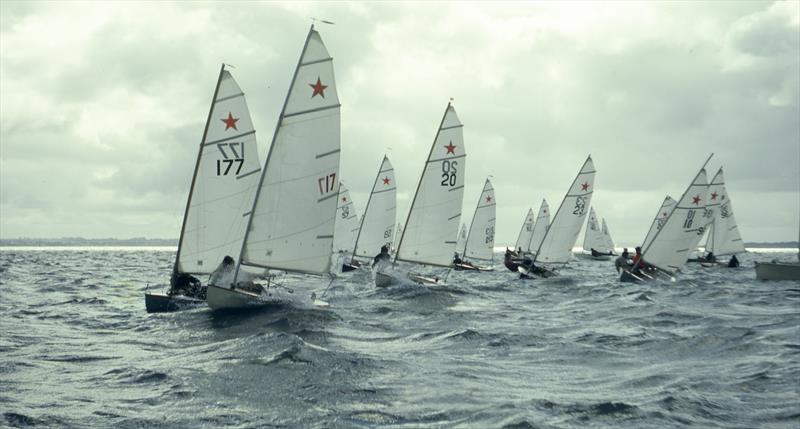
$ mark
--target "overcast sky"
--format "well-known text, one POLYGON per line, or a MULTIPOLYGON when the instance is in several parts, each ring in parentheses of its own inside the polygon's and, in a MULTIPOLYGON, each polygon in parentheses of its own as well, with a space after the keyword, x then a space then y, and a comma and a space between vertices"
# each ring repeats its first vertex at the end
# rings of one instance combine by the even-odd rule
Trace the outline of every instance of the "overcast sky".
POLYGON ((316 25, 333 58, 342 110, 341 176, 361 212, 384 153, 389 153, 398 181, 398 221, 404 220, 435 131, 450 96, 463 124, 468 159, 463 221, 469 221, 487 175, 492 175, 497 199, 497 244, 513 243, 528 210, 546 197, 554 213, 585 157, 592 154, 598 173, 592 203, 619 245, 641 242, 666 193, 678 199, 709 153, 715 153, 708 169, 710 178, 721 164, 744 241, 796 241, 800 224, 800 2, 537 2, 311 3, 0 2, 0 237, 128 237, 177 238, 198 148, 221 61, 235 66, 232 72, 247 96, 263 160, 313 15, 337 25, 316 25))

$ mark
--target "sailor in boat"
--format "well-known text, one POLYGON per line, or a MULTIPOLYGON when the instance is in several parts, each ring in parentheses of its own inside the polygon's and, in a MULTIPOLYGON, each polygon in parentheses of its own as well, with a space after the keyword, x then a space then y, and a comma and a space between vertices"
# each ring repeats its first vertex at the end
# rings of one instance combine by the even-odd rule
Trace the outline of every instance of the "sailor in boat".
POLYGON ((591 255, 594 257, 605 256, 613 256, 613 251, 609 251, 608 253, 604 253, 596 251, 594 248, 591 248, 591 255))
POLYGON ((202 286, 200 281, 193 276, 187 273, 173 273, 173 277, 171 281, 171 286, 167 294, 170 297, 177 295, 181 295, 194 298, 205 299, 206 293, 206 288, 202 286))
POLYGON ((473 269, 477 270, 478 268, 469 262, 461 259, 457 251, 454 254, 453 264, 455 267, 459 267, 460 269, 473 269))
POLYGON ((530 256, 525 256, 522 263, 519 266, 527 270, 527 274, 520 273, 520 278, 532 278, 531 274, 536 275, 543 277, 550 277, 553 273, 549 271, 540 267, 536 266, 533 260, 530 256))
POLYGON ((374 257, 372 265, 374 267, 379 264, 383 265, 383 264, 387 263, 390 259, 389 247, 386 244, 381 247, 380 253, 374 257))
POLYGON ((506 250, 504 258, 504 264, 507 268, 513 272, 517 272, 517 267, 518 269, 519 264, 514 261, 514 252, 513 252, 508 248, 506 248, 506 250))
POLYGON ((703 259, 705 259, 706 262, 716 262, 716 258, 713 252, 709 251, 703 259))
POLYGON ((622 253, 615 261, 615 266, 618 273, 630 266, 630 263, 628 262, 629 256, 628 248, 624 248, 622 253))
POLYGON ((733 255, 732 255, 729 261, 727 266, 731 268, 739 267, 740 263, 739 263, 738 259, 735 254, 733 255))

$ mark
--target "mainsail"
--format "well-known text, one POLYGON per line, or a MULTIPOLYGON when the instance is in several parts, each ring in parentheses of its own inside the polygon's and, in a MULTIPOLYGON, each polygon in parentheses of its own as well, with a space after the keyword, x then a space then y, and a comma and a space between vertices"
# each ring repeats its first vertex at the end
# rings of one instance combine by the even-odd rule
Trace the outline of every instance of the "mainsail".
POLYGON ((655 234, 649 245, 642 250, 642 258, 648 263, 670 274, 674 274, 685 264, 687 255, 699 241, 705 230, 704 220, 702 216, 705 211, 705 204, 708 186, 705 168, 701 168, 674 208, 668 215, 662 226, 655 234))
POLYGON ((529 210, 525 218, 515 244, 515 249, 521 249, 524 251, 529 252, 531 239, 535 222, 534 214, 531 207, 529 210))
POLYGON ((740 234, 733 213, 731 201, 726 191, 723 172, 721 167, 714 177, 711 184, 709 196, 709 202, 718 205, 711 228, 708 232, 708 237, 706 245, 706 250, 714 253, 715 255, 720 256, 745 252, 745 247, 740 234))
POLYGON ((396 219, 396 186, 394 170, 388 157, 384 156, 373 186, 366 208, 362 217, 360 230, 358 234, 353 252, 354 256, 371 257, 378 253, 383 245, 391 245, 393 238, 396 219))
POLYGON ((334 79, 333 61, 313 24, 310 29, 279 119, 253 204, 241 254, 241 264, 297 272, 324 274, 330 270, 335 217, 338 191, 340 144, 340 105, 334 79))
MULTIPOLYGON (((466 225, 462 223, 459 232, 457 240, 456 249, 458 250, 462 250, 465 248, 467 240, 467 229, 466 225)), ((462 251, 461 256, 463 256, 463 252, 462 251)))
POLYGON ((221 69, 200 147, 186 209, 179 242, 175 266, 175 273, 210 274, 226 255, 236 255, 241 247, 247 220, 242 214, 250 208, 259 176, 260 166, 256 136, 244 94, 228 70, 223 65, 221 69))
POLYGON ((495 224, 496 212, 495 192, 489 179, 487 178, 483 189, 478 201, 474 215, 472 219, 463 254, 467 257, 472 258, 486 260, 491 260, 493 256, 495 224))
POLYGON ((583 246, 584 251, 589 252, 593 249, 598 252, 602 253, 606 253, 613 249, 607 247, 608 246, 595 212, 594 207, 591 207, 586 225, 583 246))
POLYGON ((354 247, 359 229, 359 223, 355 208, 350 197, 349 192, 342 182, 340 182, 335 225, 333 246, 333 250, 337 252, 342 251, 348 252, 354 247))
POLYGON ((661 228, 671 212, 677 204, 677 202, 667 194, 658 212, 653 221, 649 230, 641 247, 644 248, 648 247, 655 235, 661 228))
POLYGON ((539 209, 528 249, 532 251, 538 250, 543 241, 550 224, 550 216, 549 205, 544 198, 539 209))
POLYGON ((615 247, 615 245, 612 238, 611 238, 610 234, 605 218, 603 218, 602 221, 602 232, 606 248, 610 251, 614 251, 615 247))
POLYGON ((406 223, 397 246, 396 260, 448 267, 451 265, 456 243, 455 238, 459 227, 463 200, 466 155, 464 146, 463 127, 452 105, 448 103, 447 107, 432 145, 413 200, 406 223))
POLYGON ((593 186, 595 171, 591 155, 585 162, 574 180, 555 215, 535 256, 535 261, 546 263, 567 263, 572 257, 572 249, 580 232, 583 221, 587 214, 593 192, 593 186))

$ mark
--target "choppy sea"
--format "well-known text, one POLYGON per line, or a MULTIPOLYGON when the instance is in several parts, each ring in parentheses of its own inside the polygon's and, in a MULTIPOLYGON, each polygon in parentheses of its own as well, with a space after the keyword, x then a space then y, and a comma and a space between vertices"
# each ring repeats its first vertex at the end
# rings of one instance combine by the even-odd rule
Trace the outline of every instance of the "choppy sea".
POLYGON ((800 428, 800 283, 755 281, 753 261, 796 258, 794 252, 747 253, 739 269, 688 267, 674 283, 619 284, 611 262, 577 260, 551 280, 521 281, 499 263, 493 273, 452 272, 448 288, 436 289, 407 284, 376 290, 367 270, 338 277, 324 298, 332 304, 328 309, 267 308, 243 313, 214 313, 207 308, 163 314, 146 314, 143 297, 146 286, 167 282, 175 249, 70 249, 0 248, 0 427, 108 428, 293 427, 307 428, 438 427, 501 428, 661 428, 665 427, 736 428, 800 428))

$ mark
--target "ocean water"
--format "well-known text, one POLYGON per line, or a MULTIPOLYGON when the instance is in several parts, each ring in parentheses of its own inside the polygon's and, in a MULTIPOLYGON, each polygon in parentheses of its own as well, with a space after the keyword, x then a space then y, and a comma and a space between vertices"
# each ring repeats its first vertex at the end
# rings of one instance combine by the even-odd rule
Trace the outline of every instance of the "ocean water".
POLYGON ((146 427, 329 428, 333 427, 618 428, 680 427, 723 428, 800 428, 800 283, 755 281, 752 261, 796 257, 791 253, 748 253, 739 269, 707 269, 691 264, 675 283, 619 284, 611 262, 577 260, 554 279, 522 281, 499 264, 493 273, 450 273, 448 288, 436 289, 407 284, 376 290, 367 271, 339 277, 324 297, 333 305, 328 309, 269 308, 238 314, 213 313, 207 308, 164 314, 146 314, 142 295, 147 284, 165 283, 173 263, 174 249, 2 249, 0 254, 0 426, 21 427, 141 428, 146 427))

